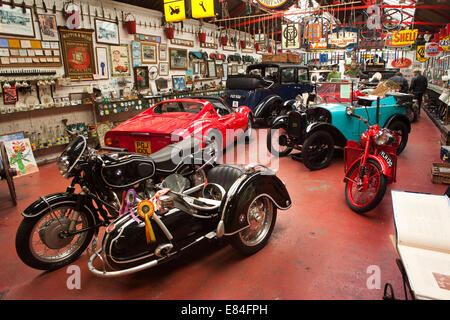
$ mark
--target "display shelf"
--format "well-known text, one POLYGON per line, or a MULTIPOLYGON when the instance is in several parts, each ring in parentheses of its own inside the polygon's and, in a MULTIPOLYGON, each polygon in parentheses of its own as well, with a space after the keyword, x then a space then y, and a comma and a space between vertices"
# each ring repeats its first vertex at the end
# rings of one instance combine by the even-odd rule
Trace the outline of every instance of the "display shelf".
POLYGON ((92 107, 92 104, 79 104, 77 105, 71 105, 59 107, 41 108, 37 109, 25 110, 3 113, 0 114, 0 119, 4 117, 8 117, 12 115, 17 115, 32 114, 41 112, 45 112, 49 110, 63 110, 81 108, 92 107))

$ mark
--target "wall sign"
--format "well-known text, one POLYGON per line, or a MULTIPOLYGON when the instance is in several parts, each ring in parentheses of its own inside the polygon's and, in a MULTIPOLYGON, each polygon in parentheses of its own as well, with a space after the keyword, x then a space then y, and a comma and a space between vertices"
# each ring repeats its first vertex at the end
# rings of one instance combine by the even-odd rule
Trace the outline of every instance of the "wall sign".
POLYGON ((191 0, 191 4, 192 16, 194 18, 201 18, 214 17, 215 15, 214 4, 214 0, 191 0))
POLYGON ((425 56, 428 57, 435 57, 439 55, 440 53, 439 48, 439 44, 434 42, 430 42, 432 43, 427 43, 425 46, 425 56))
POLYGON ((441 37, 440 39, 439 46, 439 50, 442 51, 450 51, 450 36, 448 35, 444 37, 441 37))
POLYGON ((331 47, 344 48, 351 47, 357 44, 358 42, 358 30, 349 28, 337 28, 339 29, 334 29, 332 33, 330 33, 328 38, 328 42, 331 47))
POLYGON ((300 48, 300 25, 299 23, 296 23, 292 24, 283 24, 282 27, 282 49, 296 49, 300 48))
POLYGON ((421 45, 417 46, 416 56, 416 60, 420 62, 425 62, 430 59, 428 58, 430 57, 426 57, 425 54, 425 45, 421 45))
POLYGON ((418 29, 413 29, 415 30, 410 30, 394 31, 393 33, 392 40, 392 44, 395 46, 404 46, 411 45, 416 41, 418 34, 418 29))
POLYGON ((165 20, 168 22, 174 22, 181 21, 186 19, 185 5, 185 1, 183 0, 164 0, 164 6, 165 20))
POLYGON ((406 68, 410 66, 411 66, 412 62, 410 59, 406 58, 401 58, 399 59, 393 60, 391 64, 392 64, 392 67, 397 68, 406 68))
POLYGON ((93 30, 72 30, 60 27, 59 30, 60 34, 60 38, 63 56, 65 57, 64 62, 65 74, 72 79, 81 80, 92 80, 96 70, 93 46, 93 30))
POLYGON ((282 10, 286 9, 292 5, 295 1, 296 0, 257 0, 258 4, 263 7, 274 10, 282 10))
POLYGON ((310 49, 313 50, 327 49, 328 45, 329 44, 325 41, 320 41, 322 42, 310 43, 310 49))
POLYGON ((180 39, 171 39, 171 44, 173 44, 183 46, 194 47, 194 41, 190 40, 180 39))

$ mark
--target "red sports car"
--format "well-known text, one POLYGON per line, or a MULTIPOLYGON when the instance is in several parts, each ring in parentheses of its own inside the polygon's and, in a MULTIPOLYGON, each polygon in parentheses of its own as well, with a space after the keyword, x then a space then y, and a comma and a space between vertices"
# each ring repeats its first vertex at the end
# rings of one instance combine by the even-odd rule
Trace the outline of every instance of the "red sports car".
POLYGON ((124 148, 131 152, 150 154, 192 135, 199 135, 206 136, 217 142, 218 148, 222 149, 242 135, 246 136, 246 143, 251 135, 253 118, 250 109, 245 106, 234 108, 229 107, 220 97, 194 97, 162 101, 136 116, 124 122, 105 134, 105 145, 111 147, 124 148))

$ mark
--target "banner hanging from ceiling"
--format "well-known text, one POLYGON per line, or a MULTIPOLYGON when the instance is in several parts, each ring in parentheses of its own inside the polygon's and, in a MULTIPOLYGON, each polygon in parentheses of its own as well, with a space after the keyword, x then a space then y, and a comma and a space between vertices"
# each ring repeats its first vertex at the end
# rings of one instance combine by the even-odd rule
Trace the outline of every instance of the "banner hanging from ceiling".
POLYGON ((296 49, 300 48, 300 24, 298 23, 295 23, 291 24, 283 24, 282 27, 282 49, 296 49))

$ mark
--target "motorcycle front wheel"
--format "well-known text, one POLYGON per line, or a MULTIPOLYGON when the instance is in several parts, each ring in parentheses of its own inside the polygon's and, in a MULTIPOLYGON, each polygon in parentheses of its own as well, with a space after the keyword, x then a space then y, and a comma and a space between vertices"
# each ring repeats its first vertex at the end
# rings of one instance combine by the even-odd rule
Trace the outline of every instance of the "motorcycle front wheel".
POLYGON ((246 216, 249 226, 245 229, 232 236, 231 241, 231 245, 240 252, 245 255, 251 255, 262 249, 266 244, 272 233, 276 221, 277 209, 270 199, 266 196, 262 196, 254 199, 253 200, 248 208, 246 216))
POLYGON ((352 210, 357 213, 363 213, 371 210, 376 207, 383 198, 387 187, 387 177, 382 172, 381 166, 373 159, 368 159, 366 163, 365 173, 359 184, 361 167, 359 161, 354 164, 350 169, 346 179, 345 195, 347 203, 352 210))
POLYGON ((52 270, 60 268, 73 262, 82 254, 89 244, 94 234, 94 229, 90 229, 84 232, 68 235, 67 233, 70 227, 72 232, 93 226, 95 224, 94 219, 87 209, 80 211, 76 214, 75 209, 76 202, 71 203, 66 203, 56 204, 52 206, 52 210, 48 209, 43 213, 35 217, 30 218, 26 218, 21 222, 16 235, 16 251, 21 260, 30 267, 41 270, 52 270))

